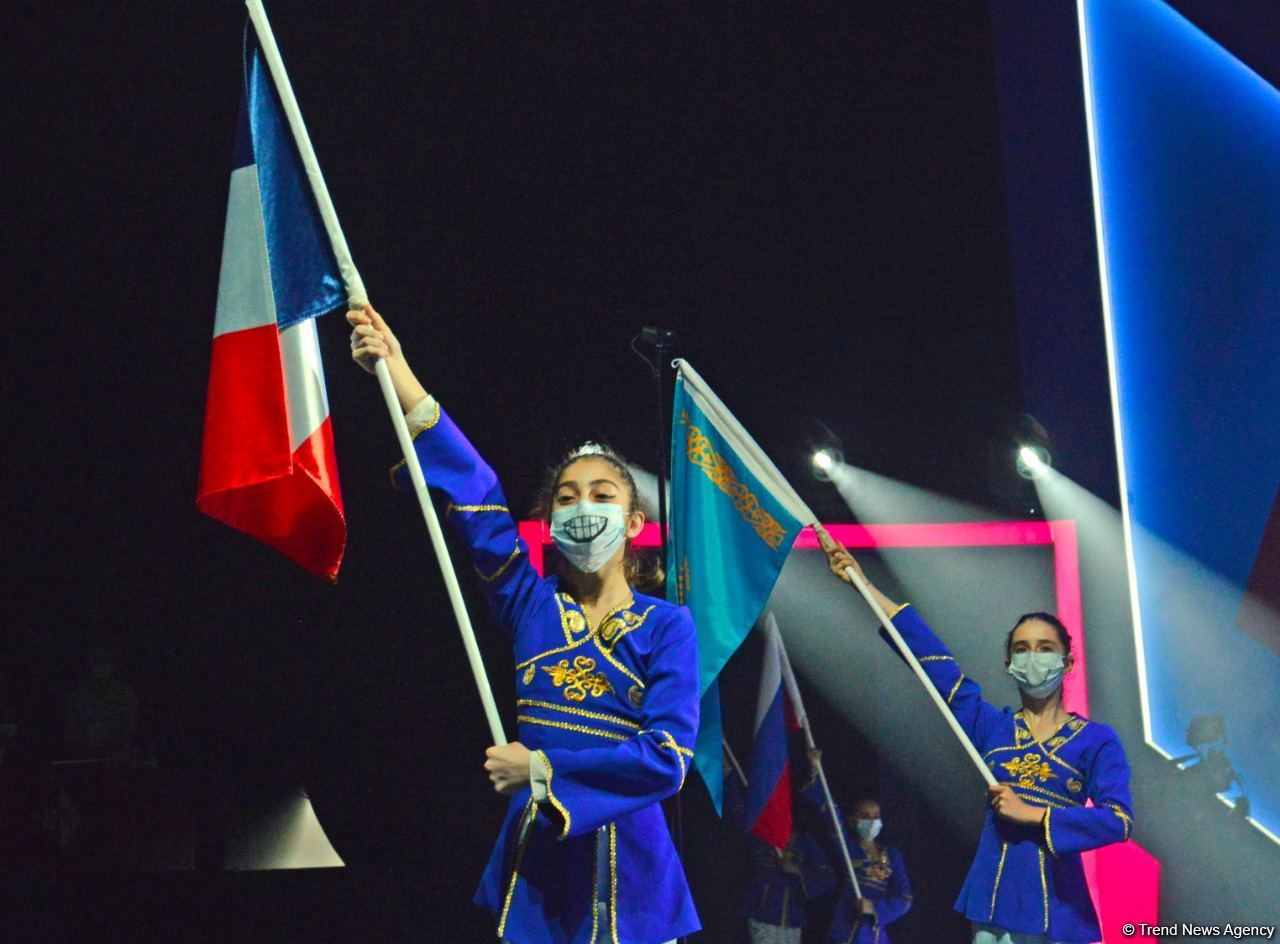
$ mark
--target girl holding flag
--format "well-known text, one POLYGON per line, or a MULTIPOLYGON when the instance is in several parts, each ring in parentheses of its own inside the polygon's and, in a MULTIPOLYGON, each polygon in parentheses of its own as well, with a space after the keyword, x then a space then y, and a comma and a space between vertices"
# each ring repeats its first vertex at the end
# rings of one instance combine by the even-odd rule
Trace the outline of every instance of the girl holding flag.
POLYGON ((1128 839, 1132 826, 1128 763, 1114 730, 1062 708, 1062 675, 1073 668, 1069 636, 1059 619, 1046 613, 1021 616, 1006 638, 1005 666, 1019 686, 1021 709, 999 709, 984 699, 978 685, 963 674, 950 652, 909 604, 898 605, 869 583, 850 553, 834 541, 826 547, 832 571, 849 583, 851 569, 883 609, 998 781, 988 789, 988 810, 975 857, 955 907, 973 922, 973 944, 1087 944, 1101 939, 1101 932, 1085 880, 1080 852, 1128 839))
MULTIPOLYGON (((620 457, 592 442, 566 456, 548 479, 543 517, 566 563, 561 575, 544 578, 533 569, 494 473, 411 372, 396 338, 376 310, 349 310, 353 359, 371 373, 380 357, 385 360, 429 484, 448 495, 447 516, 468 546, 482 588, 515 653, 519 741, 487 749, 485 767, 496 791, 511 798, 506 818, 475 899, 495 915, 499 939, 517 944, 661 944, 699 929, 698 918, 659 803, 682 787, 698 723, 698 686, 695 630, 687 608, 638 592, 629 544, 644 525, 634 480, 620 457)), ((397 484, 406 485, 403 464, 392 472, 397 484)))

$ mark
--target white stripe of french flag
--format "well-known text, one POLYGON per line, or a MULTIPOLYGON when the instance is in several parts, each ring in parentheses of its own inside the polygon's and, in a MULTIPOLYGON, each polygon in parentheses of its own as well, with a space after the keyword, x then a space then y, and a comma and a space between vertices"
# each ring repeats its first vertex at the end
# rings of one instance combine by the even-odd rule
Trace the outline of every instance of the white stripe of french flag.
POLYGON ((248 164, 232 171, 220 277, 197 504, 202 511, 268 544, 312 573, 335 581, 345 545, 345 523, 331 424, 314 318, 304 318, 281 331, 278 326, 257 164, 248 164))

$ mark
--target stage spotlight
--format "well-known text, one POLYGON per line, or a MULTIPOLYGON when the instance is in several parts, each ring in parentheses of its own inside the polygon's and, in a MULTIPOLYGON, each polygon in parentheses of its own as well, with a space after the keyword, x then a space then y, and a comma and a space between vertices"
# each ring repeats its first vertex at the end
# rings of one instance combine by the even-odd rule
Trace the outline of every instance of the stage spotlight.
POLYGON ((843 462, 843 455, 837 448, 826 446, 813 451, 811 458, 813 473, 819 480, 826 482, 831 480, 831 472, 835 467, 843 462))
POLYGON ((804 422, 804 450, 809 454, 811 471, 818 480, 825 482, 831 481, 831 474, 837 466, 842 465, 845 459, 842 441, 829 426, 817 419, 811 419, 804 422))
POLYGON ((1047 449, 1038 445, 1023 445, 1018 449, 1016 462, 1018 472, 1023 478, 1032 479, 1043 476, 1051 467, 1051 458, 1047 449))

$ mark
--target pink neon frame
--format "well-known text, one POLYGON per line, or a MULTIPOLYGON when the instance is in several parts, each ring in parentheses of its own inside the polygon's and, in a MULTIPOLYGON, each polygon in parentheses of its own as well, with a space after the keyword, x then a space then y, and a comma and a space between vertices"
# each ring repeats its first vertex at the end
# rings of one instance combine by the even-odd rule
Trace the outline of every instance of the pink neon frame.
MULTIPOLYGON (((1069 520, 1046 521, 1008 521, 942 524, 824 525, 832 536, 851 549, 949 547, 1052 546, 1057 614, 1070 635, 1076 668, 1064 681, 1064 702, 1080 713, 1088 715, 1087 670, 1076 523, 1069 520)), ((1104 944, 1134 940, 1119 929, 1126 923, 1156 925, 1159 862, 1132 840, 1082 854, 1087 882, 1103 929, 1104 944)), ((517 527, 529 550, 531 563, 539 573, 544 572, 545 548, 551 542, 546 526, 540 521, 521 521, 517 527)), ((648 523, 633 543, 641 547, 659 547, 661 542, 658 524, 648 523)), ((819 545, 815 532, 807 526, 797 538, 794 548, 817 549, 819 545)))

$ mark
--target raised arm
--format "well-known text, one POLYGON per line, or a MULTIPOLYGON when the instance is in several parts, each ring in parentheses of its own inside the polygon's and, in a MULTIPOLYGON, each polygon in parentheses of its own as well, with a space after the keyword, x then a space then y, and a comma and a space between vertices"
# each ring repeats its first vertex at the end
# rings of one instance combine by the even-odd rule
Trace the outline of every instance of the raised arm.
MULTIPOLYGON (((871 593, 890 618, 901 636, 974 745, 981 751, 1004 717, 1004 712, 982 698, 980 686, 964 674, 950 651, 910 604, 894 602, 868 580, 851 554, 840 543, 832 541, 830 547, 825 546, 831 570, 845 582, 852 583, 845 570, 851 567, 866 584, 871 593)), ((880 634, 897 653, 896 647, 881 626, 880 634)))
MULTIPOLYGON (((385 361, 402 408, 428 485, 446 494, 449 501, 445 515, 468 546, 480 584, 504 629, 513 634, 523 614, 534 604, 550 600, 550 590, 532 568, 496 476, 436 400, 430 396, 409 367, 399 343, 383 318, 368 304, 361 310, 348 311, 347 318, 354 328, 351 337, 353 359, 371 374, 379 357, 385 361)), ((392 468, 392 482, 401 490, 412 487, 404 460, 392 468)))

